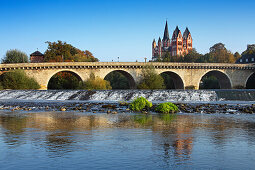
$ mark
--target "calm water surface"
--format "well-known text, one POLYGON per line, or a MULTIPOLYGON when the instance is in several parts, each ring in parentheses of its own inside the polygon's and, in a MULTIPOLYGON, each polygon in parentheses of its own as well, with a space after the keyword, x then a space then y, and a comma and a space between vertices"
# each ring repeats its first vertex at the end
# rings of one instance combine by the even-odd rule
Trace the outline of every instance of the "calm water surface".
POLYGON ((255 169, 255 115, 231 115, 215 114, 211 115, 201 114, 193 114, 165 115, 161 116, 155 115, 123 114, 114 115, 64 112, 48 112, 32 113, 8 112, 0 111, 0 169, 171 169, 241 169, 255 169))

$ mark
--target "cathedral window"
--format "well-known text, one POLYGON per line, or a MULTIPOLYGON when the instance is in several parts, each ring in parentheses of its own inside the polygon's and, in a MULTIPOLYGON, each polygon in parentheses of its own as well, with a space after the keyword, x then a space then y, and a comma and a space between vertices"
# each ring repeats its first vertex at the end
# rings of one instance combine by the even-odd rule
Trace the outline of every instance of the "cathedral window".
POLYGON ((251 61, 254 62, 254 58, 252 58, 251 61))
POLYGON ((246 62, 248 62, 248 59, 246 59, 246 62))
POLYGON ((242 59, 240 59, 241 64, 242 63, 242 59))

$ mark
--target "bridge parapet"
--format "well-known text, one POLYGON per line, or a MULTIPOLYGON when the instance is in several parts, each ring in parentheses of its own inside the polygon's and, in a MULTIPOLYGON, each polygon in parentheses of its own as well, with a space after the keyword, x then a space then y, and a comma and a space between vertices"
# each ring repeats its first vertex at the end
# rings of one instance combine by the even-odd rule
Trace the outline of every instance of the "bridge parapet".
POLYGON ((151 62, 147 63, 141 62, 58 62, 56 63, 28 63, 6 64, 0 64, 0 71, 5 71, 18 69, 27 70, 31 70, 52 69, 67 69, 65 68, 72 69, 93 69, 114 68, 136 69, 146 68, 145 67, 151 66, 155 68, 156 69, 221 69, 242 70, 255 70, 255 65, 253 64, 237 64, 215 63, 173 63, 151 62))

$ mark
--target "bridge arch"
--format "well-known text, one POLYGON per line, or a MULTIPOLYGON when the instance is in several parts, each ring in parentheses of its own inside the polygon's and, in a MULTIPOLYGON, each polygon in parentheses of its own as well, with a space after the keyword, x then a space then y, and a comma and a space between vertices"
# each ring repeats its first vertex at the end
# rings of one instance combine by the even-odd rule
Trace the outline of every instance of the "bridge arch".
MULTIPOLYGON (((220 89, 231 89, 232 87, 232 83, 230 77, 225 73, 221 71, 217 70, 213 70, 206 72, 202 77, 201 75, 200 81, 197 83, 201 84, 200 83, 205 76, 213 76, 217 79, 219 83, 220 89)), ((200 89, 200 86, 199 87, 200 89)))
MULTIPOLYGON (((160 74, 165 80, 164 74, 168 76, 172 79, 172 83, 171 81, 173 88, 174 89, 184 89, 184 82, 182 78, 176 73, 172 71, 163 71, 165 72, 161 72, 160 74)), ((166 80, 165 81, 166 83, 166 80)))
POLYGON ((114 73, 119 73, 126 77, 128 81, 129 89, 135 89, 136 87, 135 79, 134 78, 131 74, 126 71, 122 70, 112 70, 114 71, 110 71, 108 74, 107 73, 104 77, 105 80, 109 74, 114 73))
POLYGON ((80 76, 80 74, 75 71, 71 70, 60 70, 56 71, 49 75, 49 76, 46 82, 47 82, 47 86, 46 86, 48 90, 49 88, 49 84, 52 78, 59 73, 68 73, 72 75, 77 78, 78 81, 83 81, 82 76, 80 76))
POLYGON ((254 72, 250 74, 247 78, 245 82, 245 88, 248 89, 255 89, 255 72, 254 72))

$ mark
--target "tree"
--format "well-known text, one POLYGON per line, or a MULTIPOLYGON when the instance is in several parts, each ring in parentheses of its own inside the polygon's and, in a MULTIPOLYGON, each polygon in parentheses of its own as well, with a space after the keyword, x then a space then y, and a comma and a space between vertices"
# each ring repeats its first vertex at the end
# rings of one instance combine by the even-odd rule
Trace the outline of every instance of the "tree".
POLYGON ((161 75, 164 80, 164 84, 166 89, 175 89, 175 85, 173 80, 170 75, 169 75, 166 73, 161 73, 161 75))
POLYGON ((222 43, 217 43, 215 44, 211 47, 210 47, 209 51, 210 49, 210 53, 215 52, 221 50, 228 50, 224 47, 226 46, 222 43))
POLYGON ((65 72, 60 72, 54 75, 50 80, 48 84, 48 89, 80 89, 81 80, 80 79, 70 72, 63 71, 65 72))
POLYGON ((107 81, 98 77, 95 77, 94 74, 91 74, 89 79, 88 80, 84 82, 83 88, 85 89, 92 90, 105 90, 112 89, 112 88, 109 81, 107 81))
POLYGON ((240 58, 241 58, 241 56, 237 51, 235 54, 234 52, 234 57, 236 61, 240 58))
POLYGON ((24 71, 22 70, 17 70, 13 71, 10 71, 3 74, 2 74, 0 78, 1 84, 2 85, 4 89, 39 89, 40 87, 40 86, 36 81, 35 79, 28 77, 24 71))
POLYGON ((202 55, 203 54, 199 54, 194 47, 193 49, 189 51, 189 53, 184 55, 183 60, 185 62, 197 62, 197 61, 202 55))
POLYGON ((219 63, 235 63, 235 61, 236 61, 234 56, 230 51, 226 49, 224 44, 220 43, 216 43, 218 44, 213 45, 210 49, 208 60, 208 62, 219 63))
POLYGON ((57 42, 45 42, 48 44, 48 48, 45 53, 44 60, 46 62, 87 62, 93 62, 98 61, 98 59, 94 57, 92 53, 87 50, 83 51, 79 49, 74 47, 71 45, 66 43, 66 42, 59 41, 57 42))
POLYGON ((201 83, 199 88, 202 89, 220 89, 220 87, 219 82, 217 78, 213 76, 204 76, 202 79, 202 83, 201 83))
POLYGON ((109 81, 111 85, 112 89, 130 89, 129 82, 127 78, 121 73, 116 71, 114 71, 112 72, 105 77, 105 80, 109 81))
POLYGON ((164 80, 161 76, 156 73, 154 68, 150 67, 148 67, 142 70, 142 79, 138 85, 138 89, 165 89, 164 80))
POLYGON ((28 61, 28 56, 23 52, 19 50, 15 49, 13 50, 8 50, 5 55, 3 59, 2 58, 2 62, 3 64, 12 63, 27 63, 28 61))

